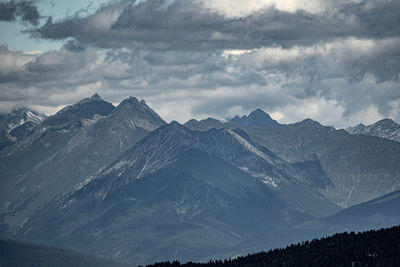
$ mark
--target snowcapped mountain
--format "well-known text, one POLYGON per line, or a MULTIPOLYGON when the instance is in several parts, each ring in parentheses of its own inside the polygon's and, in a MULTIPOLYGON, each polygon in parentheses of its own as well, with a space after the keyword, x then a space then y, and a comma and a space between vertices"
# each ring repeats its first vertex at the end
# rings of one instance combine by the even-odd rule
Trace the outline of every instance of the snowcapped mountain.
POLYGON ((29 108, 19 107, 21 108, 17 108, 13 109, 10 113, 2 114, 0 114, 0 130, 3 131, 9 132, 13 129, 27 122, 31 122, 34 124, 39 124, 44 120, 48 117, 47 116, 38 112, 28 109, 29 108))
POLYGON ((390 119, 384 119, 370 125, 358 124, 357 126, 346 128, 348 129, 344 129, 351 134, 357 134, 373 136, 379 137, 392 140, 399 141, 400 141, 400 124, 398 124, 394 121, 390 119))

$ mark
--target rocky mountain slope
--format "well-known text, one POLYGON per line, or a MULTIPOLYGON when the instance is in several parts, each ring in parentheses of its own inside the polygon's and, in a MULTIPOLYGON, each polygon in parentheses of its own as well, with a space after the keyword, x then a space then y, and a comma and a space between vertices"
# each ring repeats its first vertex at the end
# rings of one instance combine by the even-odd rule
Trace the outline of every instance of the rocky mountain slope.
POLYGON ((297 173, 295 168, 266 149, 252 144, 243 133, 224 129, 205 132, 191 131, 175 121, 167 125, 159 128, 140 141, 85 185, 69 194, 60 197, 42 209, 25 223, 20 232, 20 237, 53 245, 63 245, 72 248, 125 261, 143 264, 159 259, 200 260, 214 254, 221 255, 230 251, 235 246, 262 233, 270 236, 312 217, 311 214, 331 213, 339 209, 323 197, 303 184, 303 178, 297 173))
MULTIPOLYGON (((225 127, 231 129, 239 128, 246 132, 254 141, 268 148, 282 158, 296 165, 298 169, 319 166, 319 170, 314 176, 313 184, 324 183, 328 185, 319 192, 335 203, 343 207, 347 207, 364 202, 394 191, 400 189, 400 147, 398 143, 393 141, 364 135, 352 135, 342 130, 337 130, 332 127, 328 127, 310 119, 295 124, 268 126, 258 126, 262 121, 245 126, 229 123, 216 122, 212 119, 192 122, 185 124, 192 129, 203 130, 225 127)), ((383 120, 380 125, 387 125, 388 120, 383 120)))
POLYGON ((343 207, 348 207, 400 189, 400 144, 394 141, 368 136, 349 134, 343 130, 337 130, 331 127, 324 126, 315 121, 308 119, 298 123, 273 127, 242 127, 254 141, 270 149, 279 156, 292 163, 302 166, 312 163, 320 165, 330 184, 320 192, 333 202, 343 207))
POLYGON ((1 195, 1 217, 4 222, 14 227, 21 226, 36 209, 59 194, 69 192, 112 161, 146 135, 149 131, 137 125, 152 129, 165 123, 162 119, 155 115, 153 111, 144 103, 139 102, 136 98, 129 98, 115 108, 109 103, 101 99, 98 95, 94 95, 62 110, 44 121, 30 136, 1 151, 0 155, 1 195))
POLYGON ((183 126, 174 121, 167 125, 145 102, 132 97, 124 100, 116 107, 103 100, 97 94, 64 109, 31 128, 27 123, 6 133, 0 141, 14 139, 0 150, 0 234, 9 238, 74 249, 88 253, 137 264, 150 263, 159 260, 204 260, 231 256, 276 247, 340 230, 347 226, 355 227, 357 220, 365 227, 376 227, 390 225, 398 220, 395 210, 397 195, 390 195, 377 202, 360 204, 361 208, 348 211, 342 209, 400 189, 400 142, 375 137, 350 134, 308 119, 295 124, 279 125, 260 109, 226 124, 211 118, 201 121, 191 120, 183 126), (394 214, 376 213, 377 209, 384 209, 394 214), (342 222, 355 222, 341 225, 334 218, 342 222), (371 211, 368 215, 360 210, 371 211))

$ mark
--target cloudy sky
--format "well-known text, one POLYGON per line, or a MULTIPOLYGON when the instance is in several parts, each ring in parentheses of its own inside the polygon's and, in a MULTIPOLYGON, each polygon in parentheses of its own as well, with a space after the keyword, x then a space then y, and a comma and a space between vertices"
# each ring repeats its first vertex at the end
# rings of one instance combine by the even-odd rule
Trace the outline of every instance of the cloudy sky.
POLYGON ((211 0, 122 0, 118 1, 60 0, 0 0, 0 110, 4 111, 20 104, 51 115, 62 107, 98 92, 106 100, 116 104, 130 95, 142 98, 167 121, 177 120, 183 123, 191 118, 200 119, 210 117, 221 119, 244 114, 257 108, 262 108, 281 123, 289 123, 309 118, 340 128, 363 122, 368 124, 387 116, 400 123, 400 0, 211 0))

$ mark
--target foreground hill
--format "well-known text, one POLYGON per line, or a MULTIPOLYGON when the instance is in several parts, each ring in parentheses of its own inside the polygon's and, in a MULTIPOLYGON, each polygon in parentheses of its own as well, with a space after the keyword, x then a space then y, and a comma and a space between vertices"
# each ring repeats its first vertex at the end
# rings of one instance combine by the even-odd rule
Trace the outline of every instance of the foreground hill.
POLYGON ((24 243, 11 240, 0 239, 0 266, 6 266, 30 267, 34 266, 39 267, 51 267, 55 266, 62 267, 125 267, 132 266, 127 264, 114 262, 109 260, 91 256, 71 251, 50 247, 24 243))
POLYGON ((400 223, 400 191, 396 191, 386 195, 367 202, 362 203, 340 211, 333 215, 323 219, 324 222, 329 224, 332 229, 333 225, 335 231, 352 230, 352 231, 357 230, 359 231, 374 228, 389 227, 400 223))
POLYGON ((378 230, 374 230, 361 233, 347 232, 333 235, 333 236, 300 243, 296 245, 290 245, 283 249, 277 249, 228 260, 220 261, 211 261, 207 263, 191 263, 181 264, 178 262, 164 262, 146 266, 149 267, 167 267, 172 266, 176 267, 183 266, 189 267, 202 266, 237 266, 239 267, 250 266, 254 267, 259 266, 400 266, 400 227, 396 226, 391 228, 378 230))

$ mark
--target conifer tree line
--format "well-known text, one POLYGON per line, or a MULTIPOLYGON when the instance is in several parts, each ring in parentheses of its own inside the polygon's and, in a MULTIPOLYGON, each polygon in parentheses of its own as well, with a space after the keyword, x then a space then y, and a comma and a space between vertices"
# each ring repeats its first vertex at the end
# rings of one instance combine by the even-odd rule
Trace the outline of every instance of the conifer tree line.
POLYGON ((400 226, 395 226, 390 228, 377 230, 372 230, 360 233, 350 232, 339 233, 332 236, 299 243, 290 245, 286 247, 258 253, 232 259, 210 261, 206 263, 196 263, 190 262, 183 264, 177 261, 156 263, 151 265, 147 265, 147 267, 208 267, 208 266, 215 267, 249 267, 270 266, 274 267, 295 266, 377 266, 400 266, 400 226))

